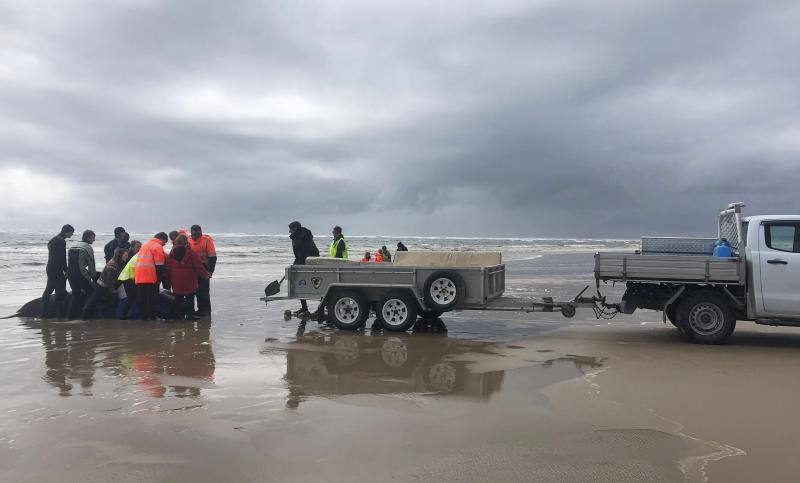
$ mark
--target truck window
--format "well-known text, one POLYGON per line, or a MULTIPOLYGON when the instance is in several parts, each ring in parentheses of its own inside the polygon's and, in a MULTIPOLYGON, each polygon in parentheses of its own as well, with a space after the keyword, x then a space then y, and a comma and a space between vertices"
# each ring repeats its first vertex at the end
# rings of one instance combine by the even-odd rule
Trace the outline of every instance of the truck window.
POLYGON ((800 245, 798 241, 800 233, 800 224, 796 223, 772 223, 765 225, 765 239, 767 247, 775 250, 787 252, 800 252, 800 245))

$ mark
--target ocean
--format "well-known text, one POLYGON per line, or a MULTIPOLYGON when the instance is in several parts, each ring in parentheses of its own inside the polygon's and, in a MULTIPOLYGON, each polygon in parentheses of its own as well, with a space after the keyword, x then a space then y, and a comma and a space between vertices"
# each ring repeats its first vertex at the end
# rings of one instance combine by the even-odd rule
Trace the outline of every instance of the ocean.
MULTIPOLYGON (((467 238, 451 237, 377 236, 348 236, 350 258, 360 259, 365 250, 375 251, 385 244, 393 254, 397 241, 402 241, 412 250, 501 251, 505 262, 517 262, 536 258, 547 253, 584 253, 605 250, 631 249, 638 248, 638 240, 549 238, 467 238)), ((214 238, 218 253, 218 264, 214 276, 215 280, 230 279, 251 280, 258 284, 280 277, 285 266, 293 260, 290 241, 287 235, 220 233, 209 233, 214 238)), ((47 260, 47 241, 55 234, 30 232, 0 233, 0 305, 9 306, 20 305, 40 295, 46 283, 45 267, 47 260)), ((103 267, 103 246, 114 236, 110 233, 98 233, 94 244, 98 271, 103 267)), ((316 242, 323 255, 331 241, 330 237, 317 237, 316 242)), ((137 233, 132 235, 132 239, 147 241, 152 235, 137 233)), ((80 239, 80 233, 68 241, 68 247, 80 239)))

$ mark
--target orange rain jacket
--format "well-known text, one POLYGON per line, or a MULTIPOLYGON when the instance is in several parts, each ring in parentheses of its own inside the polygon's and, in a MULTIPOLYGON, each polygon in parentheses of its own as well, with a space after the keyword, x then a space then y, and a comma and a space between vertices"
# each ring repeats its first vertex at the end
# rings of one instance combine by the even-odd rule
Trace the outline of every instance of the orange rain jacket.
POLYGON ((135 284, 158 283, 158 277, 156 267, 165 265, 165 254, 163 248, 164 242, 158 238, 154 237, 142 246, 138 253, 134 273, 135 284))
POLYGON ((196 240, 190 236, 188 240, 189 245, 193 251, 199 256, 200 260, 203 264, 207 264, 208 258, 211 257, 216 257, 215 245, 211 237, 204 233, 200 238, 196 240))

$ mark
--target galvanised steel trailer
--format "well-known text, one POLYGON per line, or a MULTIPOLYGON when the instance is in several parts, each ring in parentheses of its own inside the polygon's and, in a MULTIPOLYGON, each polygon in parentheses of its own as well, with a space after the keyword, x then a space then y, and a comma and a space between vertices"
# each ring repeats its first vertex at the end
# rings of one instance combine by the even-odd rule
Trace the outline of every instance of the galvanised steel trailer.
MULTIPOLYGON (((505 266, 501 264, 466 266, 452 266, 431 264, 421 265, 382 263, 353 262, 336 259, 318 258, 308 260, 306 265, 293 265, 286 268, 285 277, 288 288, 288 295, 277 297, 265 297, 266 301, 285 299, 319 299, 329 321, 341 329, 357 329, 365 325, 371 309, 386 329, 396 331, 407 331, 416 321, 418 316, 435 317, 452 310, 483 306, 500 297, 505 289, 505 266)), ((412 257, 437 258, 436 252, 421 253, 408 252, 412 257)))
POLYGON ((320 299, 319 318, 326 317, 328 321, 340 329, 353 330, 363 327, 372 310, 381 325, 389 331, 405 331, 412 327, 419 316, 426 318, 436 317, 453 310, 534 311, 560 311, 567 317, 573 317, 577 306, 595 306, 597 299, 577 299, 567 302, 556 302, 547 298, 540 300, 502 296, 505 289, 505 268, 498 253, 442 252, 399 252, 394 263, 366 263, 326 258, 309 258, 306 265, 293 265, 286 268, 287 295, 262 297, 265 302, 289 299, 320 299))

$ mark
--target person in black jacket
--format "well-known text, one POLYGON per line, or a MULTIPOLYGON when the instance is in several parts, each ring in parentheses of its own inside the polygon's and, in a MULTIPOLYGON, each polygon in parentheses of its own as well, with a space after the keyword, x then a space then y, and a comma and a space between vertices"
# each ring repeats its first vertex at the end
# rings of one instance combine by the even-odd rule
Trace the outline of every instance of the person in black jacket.
POLYGON ((62 227, 61 232, 50 240, 47 245, 48 249, 48 259, 46 267, 47 283, 42 298, 42 318, 50 317, 49 308, 51 296, 55 290, 56 309, 59 317, 64 317, 64 300, 66 293, 66 280, 67 270, 66 247, 66 239, 72 237, 74 233, 74 229, 71 225, 67 224, 62 227))
MULTIPOLYGON (((319 257, 319 251, 314 241, 312 232, 308 229, 302 226, 299 221, 293 221, 289 226, 290 239, 292 240, 292 248, 295 256, 294 265, 305 265, 307 257, 319 257)), ((294 314, 297 315, 308 315, 309 313, 306 299, 301 299, 301 309, 294 314)))
POLYGON ((129 240, 130 236, 126 231, 124 227, 116 227, 114 230, 114 236, 115 238, 108 242, 104 247, 104 253, 106 264, 112 259, 116 249, 118 248, 129 249, 130 245, 129 240))

